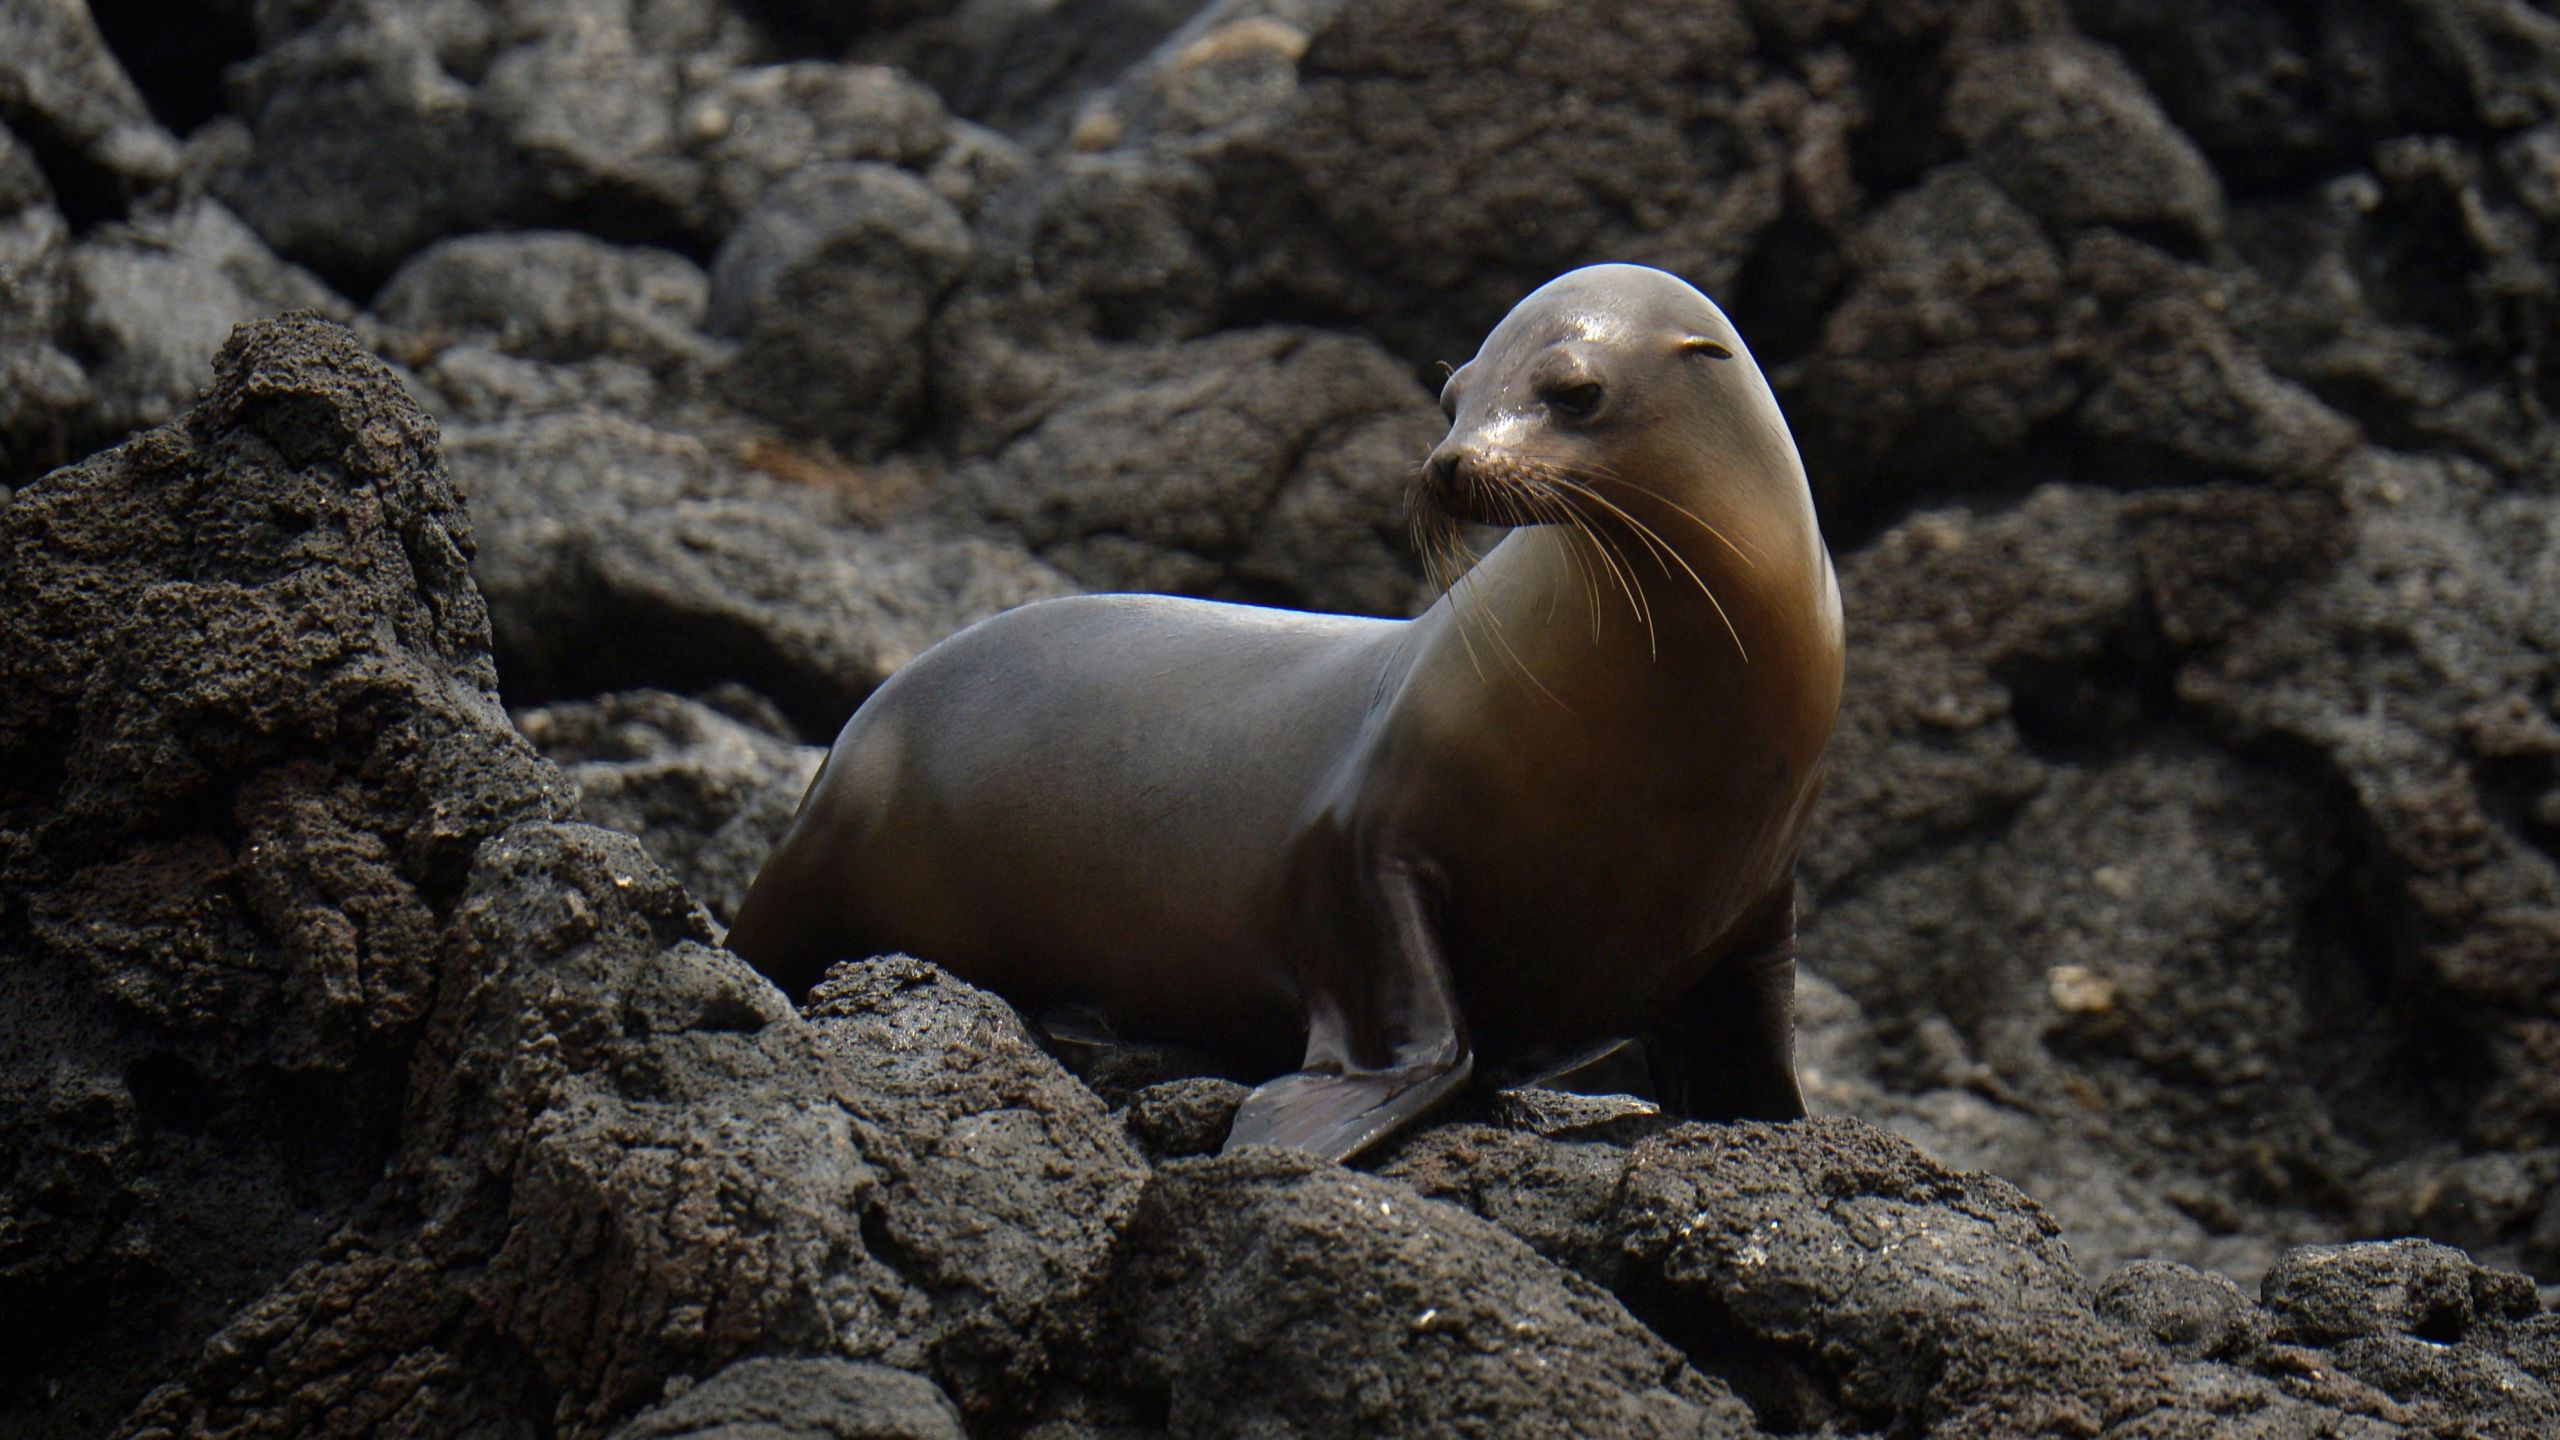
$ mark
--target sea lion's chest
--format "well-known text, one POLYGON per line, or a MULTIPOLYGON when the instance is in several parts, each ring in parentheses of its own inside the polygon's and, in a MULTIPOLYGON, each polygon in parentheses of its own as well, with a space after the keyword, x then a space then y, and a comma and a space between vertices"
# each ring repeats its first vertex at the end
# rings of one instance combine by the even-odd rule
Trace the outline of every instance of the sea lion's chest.
POLYGON ((1405 761, 1364 806, 1372 853, 1383 848, 1428 875, 1438 931, 1467 1013, 1498 1050, 1507 1031, 1608 1033, 1639 1022, 1657 996, 1684 987, 1721 933, 1757 906, 1786 876, 1796 840, 1783 818, 1796 808, 1783 785, 1733 783, 1741 772, 1713 749, 1664 747, 1657 753, 1616 745, 1579 754, 1549 742, 1543 749, 1463 749, 1405 761))

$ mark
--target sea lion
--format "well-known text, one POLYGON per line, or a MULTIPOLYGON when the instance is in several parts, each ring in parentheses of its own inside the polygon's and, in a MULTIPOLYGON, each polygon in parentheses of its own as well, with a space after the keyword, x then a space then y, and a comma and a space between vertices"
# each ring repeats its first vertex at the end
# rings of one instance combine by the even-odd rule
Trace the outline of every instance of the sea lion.
POLYGON ((1524 299, 1445 385, 1448 430, 1417 484, 1416 531, 1441 556, 1461 519, 1517 526, 1415 619, 1393 622, 1134 594, 1056 599, 1000 614, 941 642, 891 678, 850 720, 738 914, 729 945, 796 997, 835 959, 905 950, 1026 1005, 1091 1004, 1123 1035, 1178 1040, 1277 1075, 1247 1097, 1227 1144, 1280 1143, 1345 1158, 1450 1096, 1473 1069, 1646 1031, 1657 1100, 1681 1114, 1782 1119, 1804 1114, 1793 1066, 1794 866, 1841 692, 1843 636, 1838 590, 1799 457, 1767 383, 1723 312, 1681 279, 1651 268, 1605 264, 1564 274, 1524 299))

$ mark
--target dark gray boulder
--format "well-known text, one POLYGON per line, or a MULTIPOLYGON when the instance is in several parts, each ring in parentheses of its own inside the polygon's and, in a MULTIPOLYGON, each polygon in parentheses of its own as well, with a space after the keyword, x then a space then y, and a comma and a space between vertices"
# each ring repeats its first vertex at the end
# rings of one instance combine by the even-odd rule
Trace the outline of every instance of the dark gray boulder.
POLYGON ((1739 2, 1626 11, 1605 25, 1558 26, 1530 4, 1453 7, 1400 1, 1265 14, 1228 6, 1162 49, 1124 102, 1133 137, 1166 131, 1210 173, 1217 195, 1214 234, 1231 290, 1256 305, 1357 318, 1410 354, 1457 363, 1516 296, 1580 259, 1602 257, 1665 263, 1720 289, 1784 204, 1783 164, 1808 109, 1800 86, 1755 85, 1742 69, 1756 42, 1739 2), (1238 116, 1184 111, 1178 99, 1192 89, 1275 98, 1238 116))
MULTIPOLYGON (((752 210, 776 183, 806 168, 836 162, 892 165, 919 172, 942 171, 953 150, 975 143, 957 134, 936 93, 898 70, 883 66, 802 61, 733 70, 688 98, 680 114, 679 129, 702 138, 695 153, 703 170, 696 228, 704 235, 723 235, 752 210)), ((978 198, 976 185, 959 183, 937 192, 966 213, 978 198)))
POLYGON ((396 1142, 402 1068, 435 998, 434 938, 459 899, 475 846, 510 823, 566 813, 571 792, 504 720, 487 654, 487 615, 468 577, 471 525, 438 457, 432 424, 342 329, 305 316, 246 330, 220 353, 213 390, 183 420, 25 488, 0 514, 0 771, 0 941, 9 996, 0 1171, 10 1176, 0 1311, 16 1318, 2 1392, 35 1434, 97 1434, 231 1311, 300 1263, 359 1206, 396 1142))
POLYGON ((169 419, 213 377, 212 357, 237 324, 290 310, 311 310, 343 321, 348 313, 344 302, 312 275, 277 259, 248 227, 217 202, 200 199, 179 210, 100 228, 73 245, 63 260, 66 283, 62 344, 83 357, 93 394, 87 425, 97 436, 114 437, 169 419))
POLYGON ((1488 1423, 1510 1434, 1745 1436, 1755 1433, 1749 1410, 1640 1326, 1602 1289, 1553 1267, 1497 1228, 1398 1186, 1283 1151, 1253 1151, 1161 1169, 1131 1222, 1088 1324, 1107 1345, 1079 1378, 1109 1401, 1185 1435, 1445 1434, 1488 1423))
POLYGON ((2154 1341, 2180 1360, 2241 1360, 2266 1340, 2269 1327, 2264 1314, 2226 1277, 2169 1261, 2145 1260, 2129 1264, 2106 1277, 2095 1292, 2094 1303, 2099 1315, 2154 1341))
POLYGON ((824 436, 855 458, 869 458, 893 446, 917 425, 928 394, 925 337, 936 310, 969 261, 970 233, 957 211, 920 178, 883 164, 826 164, 803 169, 768 192, 729 235, 713 264, 709 316, 712 330, 740 341, 722 381, 725 395, 737 405, 798 433, 824 436))
POLYGON ((865 1239, 921 1290, 909 1322, 927 1338, 935 1374, 971 1411, 1018 1412, 1049 1364, 1072 1302, 1100 1283, 1147 1181, 1145 1161, 1100 1102, 1036 1045, 1011 1006, 920 961, 893 957, 837 967, 809 997, 808 1021, 830 1062, 837 1103, 848 1113, 898 1137, 885 1210, 866 1224, 865 1239))
POLYGON ((1055 160, 1032 202, 1024 244, 1031 271, 1045 291, 1060 302, 1061 319, 1075 329, 1115 340, 1189 338, 1214 328, 1222 293, 1217 260, 1203 236, 1215 199, 1205 176, 1194 167, 1145 163, 1125 154, 1088 155, 1070 152, 1055 160))
POLYGON ((1462 1206, 1523 1240, 1541 1255, 1603 1287, 1614 1287, 1619 1275, 1619 1247, 1611 1227, 1628 1161, 1623 1143, 1554 1141, 1512 1124, 1445 1124, 1398 1147, 1381 1162, 1378 1173, 1412 1186, 1420 1194, 1462 1206))
POLYGON ((215 390, 183 421, 34 486, 0 511, 0 655, 13 696, 0 736, 18 783, 0 817, 16 995, 10 1009, 8 1314, 50 1320, 16 1333, 1 1396, 40 1435, 125 1430, 138 1434, 398 1435, 600 1433, 684 1377, 770 1351, 866 1356, 949 1373, 981 1407, 1003 1401, 979 1376, 1037 1363, 1021 1324, 1096 1271, 1141 1176, 1134 1152, 1100 1104, 1023 1040, 1009 1013, 959 986, 890 1014, 845 990, 836 1027, 899 1026, 918 1037, 995 1025, 982 1104, 949 1085, 952 1039, 917 1049, 904 1076, 863 1045, 838 1055, 742 962, 712 947, 709 917, 626 835, 560 822, 572 793, 498 710, 464 516, 425 417, 342 329, 301 317, 246 330, 224 353, 215 390), (1012 1196, 1015 1229, 989 1225, 993 1195, 1012 1196))
POLYGON ((310 309, 344 318, 346 305, 318 279, 276 258, 246 226, 217 202, 163 193, 164 175, 104 213, 83 213, 77 232, 63 207, 80 198, 60 188, 84 183, 61 149, 66 136, 36 127, 25 138, 0 127, 0 483, 33 478, 47 468, 172 416, 212 378, 212 357, 236 324, 293 309, 310 309))
POLYGON ((1018 546, 969 534, 911 512, 913 479, 806 458, 777 445, 708 438, 600 414, 564 412, 457 427, 449 441, 455 472, 491 535, 473 569, 491 607, 498 658, 519 703, 645 687, 689 692, 736 680, 773 699, 808 737, 829 738, 875 685, 929 644, 968 623, 1015 604, 1072 592, 1072 584, 1018 546))
MULTIPOLYGON (((484 849, 441 953, 458 978, 439 996, 374 1224, 342 1236, 240 1317, 130 1422, 138 1433, 236 1426, 255 1434, 517 1433, 513 1417, 544 1413, 562 1434, 600 1434, 663 1393, 668 1384, 760 1353, 865 1358, 933 1375, 972 1407, 1004 1413, 1021 1403, 1014 1365, 1037 1365, 1042 1330, 1030 1321, 1063 1305, 1101 1264, 1141 1173, 1101 1107, 1036 1051, 1004 1036, 1010 1013, 964 986, 903 998, 896 980, 866 996, 863 966, 825 997, 834 1013, 806 1023, 739 960, 707 944, 707 919, 629 837, 578 825, 521 825, 484 849), (975 1072, 983 1099, 951 1083, 975 1072)), ((930 1387, 890 1386, 904 1413, 931 1412, 930 1387)), ((769 1376, 746 1393, 844 1387, 769 1376)), ((824 1413, 849 1402, 801 1394, 824 1413)))
POLYGON ((2410 133, 2452 133, 2484 125, 2513 130, 2550 117, 2549 61, 2560 49, 2560 35, 2528 9, 2497 4, 2421 3, 2369 6, 2335 0, 2312 4, 2146 4, 2136 0, 2070 0, 2069 13, 2078 26, 2116 46, 2160 98, 2164 109, 2216 166, 2244 185, 2263 186, 2289 173, 2342 169, 2356 164, 2376 140, 2410 133))
POLYGON ((0 122, 42 144, 54 157, 56 188, 69 190, 64 202, 86 222, 121 215, 132 203, 159 193, 179 176, 182 158, 177 141, 152 116, 142 96, 107 45, 85 0, 16 0, 0 13, 0 122))
POLYGON ((401 334, 406 345, 436 349, 476 337, 511 355, 560 363, 611 354, 646 364, 687 356, 699 350, 710 290, 705 272, 680 255, 652 248, 611 246, 576 232, 552 231, 470 236, 432 244, 401 266, 372 301, 372 314, 401 334))
POLYGON ((2011 45, 1987 46, 1958 60, 1946 85, 1946 125, 2012 199, 2050 226, 2065 229, 2100 224, 2197 248, 2219 238, 2224 221, 2220 181, 2188 139, 2170 123, 2139 78, 2112 52, 2075 37, 2046 36, 2011 45))
POLYGON ((647 1411, 613 1433, 613 1440, 964 1440, 958 1409, 929 1381, 914 1374, 871 1363, 816 1359, 744 1359, 674 1398, 647 1411))
MULTIPOLYGON (((433 37, 441 31, 453 43, 486 45, 486 25, 456 31, 432 24, 401 26, 347 6, 309 26, 266 37, 266 48, 232 74, 238 117, 230 123, 229 144, 205 149, 205 183, 281 252, 357 288, 371 286, 426 242, 497 218, 507 181, 502 140, 468 103, 470 90, 439 55, 433 37)), ((453 7, 437 7, 431 19, 443 19, 453 7)))
POLYGON ((1201 340, 1112 347, 1058 387, 1034 422, 984 461, 956 470, 933 500, 937 511, 1018 536, 1040 557, 1090 588, 1147 590, 1294 604, 1319 609, 1402 615, 1416 600, 1418 568, 1404 539, 1408 483, 1439 429, 1428 395, 1374 345, 1348 337, 1274 329, 1226 333, 1201 340))
MULTIPOLYGON (((2551 1138, 2560 1103, 2548 1061, 2557 1032, 2537 1001, 2560 976, 2560 874, 2543 827, 2525 807, 2546 788, 2560 738, 2547 709, 2556 582, 2537 545, 2516 543, 2553 523, 2553 498, 2501 484, 2493 471, 2462 459, 2366 452, 2341 477, 2342 524, 2324 572, 2242 617, 2214 606, 2195 656, 2177 672, 2181 698, 2235 733, 2283 736, 2308 746, 2350 794, 2398 880, 2397 906, 2413 928, 2390 958, 2410 990, 2480 1038, 2488 1060, 2460 1108, 2462 1128, 2473 1141, 2505 1149, 2551 1138), (2352 631, 2376 637, 2346 659, 2308 637, 2352 631)), ((2174 621, 2188 596, 2213 597, 2217 568, 2194 550, 2163 554, 2157 570, 2174 621)))
POLYGON ((462 237, 429 245, 393 274, 360 324, 375 349, 407 367, 407 379, 447 426, 571 412, 623 415, 664 425, 676 417, 717 424, 721 411, 710 399, 712 377, 729 349, 703 332, 710 286, 705 271, 683 256, 653 247, 612 245, 573 231, 535 231, 462 237))
POLYGON ((1684 1126, 1634 1145, 1570 1142, 1470 1125, 1444 1125, 1399 1143, 1386 1168, 1424 1193, 1475 1211, 1615 1292, 1639 1318, 1751 1404, 1756 1425, 1770 1433, 1905 1426, 1920 1434, 2360 1435, 2455 1433, 2476 1422, 2489 1434, 2525 1436, 2550 1423, 2557 1398, 2546 1380, 2549 1325, 2525 1276, 2477 1268, 2454 1251, 2407 1241, 2294 1252, 2271 1273, 2263 1306, 2221 1278, 2158 1262, 2127 1267, 2092 1291, 2042 1208, 2000 1179, 1951 1171, 1860 1121, 1818 1120, 1786 1126, 1684 1126))
POLYGON ((77 361, 59 347, 59 326, 67 300, 64 262, 70 243, 70 228, 33 153, 13 134, 0 125, 0 275, 8 282, 0 287, 0 486, 33 477, 70 459, 92 396, 89 378, 77 361))
POLYGON ((1813 349, 1780 377, 1812 471, 1829 479, 1888 463, 1926 472, 1978 450, 2014 448, 2068 407, 2080 389, 2060 339, 2075 310, 2062 257, 2033 217, 1974 165, 1948 165, 1878 205, 1840 240, 1845 292, 1825 316, 1813 349))
POLYGON ((1140 1088, 1130 1099, 1124 1111, 1128 1128, 1153 1159, 1211 1155, 1221 1148, 1248 1088, 1239 1082, 1211 1076, 1192 1076, 1163 1081, 1140 1088))
POLYGON ((484 1426, 515 1434, 533 1414, 566 1433, 593 1434, 660 1395, 666 1380, 774 1349, 878 1355, 901 1342, 900 1287, 860 1240, 883 1179, 871 1156, 887 1144, 826 1102, 825 1066, 784 1002, 739 961, 710 946, 708 921, 630 838, 578 825, 519 825, 481 850, 466 897, 431 952, 450 973, 408 1076, 409 1103, 371 1224, 350 1228, 240 1315, 132 1419, 138 1432, 239 1427, 258 1434, 446 1434, 484 1426))
POLYGON ((2466 1337, 2476 1326, 2528 1319, 2542 1309, 2526 1276, 2481 1268, 2452 1248, 2412 1239, 2376 1244, 2303 1247, 2289 1252, 2267 1275, 2260 1293, 2273 1320, 2274 1338, 2281 1343, 2331 1345, 2368 1336, 2398 1334, 2448 1344, 2466 1337))
POLYGON ((2415 1239, 2385 1243, 2306 1247, 2288 1253, 2267 1276, 2262 1292, 2276 1346, 2315 1347, 2349 1382, 2367 1385, 2401 1405, 2420 1423, 2469 1425, 2489 1434, 2530 1435, 2560 1424, 2560 1394, 2547 1363, 2549 1323, 2528 1276, 2478 1267, 2459 1251, 2415 1239))
POLYGON ((536 3, 474 4, 458 0, 389 9, 349 1, 325 6, 263 11, 259 53, 236 72, 240 125, 221 146, 204 146, 206 179, 282 252, 353 284, 375 282, 433 239, 502 226, 574 226, 605 237, 709 252, 774 182, 812 161, 864 161, 925 169, 946 149, 950 122, 932 92, 885 67, 803 61, 777 65, 752 23, 714 0, 559 9, 536 3))
POLYGON ((784 834, 825 753, 821 747, 798 745, 769 727, 789 728, 778 714, 766 713, 754 725, 710 705, 657 691, 635 691, 515 713, 515 724, 547 759, 561 766, 578 791, 578 819, 634 835, 715 918, 724 921, 736 911, 764 858, 784 834))
MULTIPOLYGON (((1109 84, 1202 9, 1194 0, 1007 0, 973 4, 905 7, 921 12, 906 23, 858 39, 858 52, 918 76, 940 94, 956 113, 1011 134, 1044 139, 1070 121, 1073 108, 1109 84)), ((758 0, 766 10, 789 9, 809 18, 843 9, 804 1, 758 0)))

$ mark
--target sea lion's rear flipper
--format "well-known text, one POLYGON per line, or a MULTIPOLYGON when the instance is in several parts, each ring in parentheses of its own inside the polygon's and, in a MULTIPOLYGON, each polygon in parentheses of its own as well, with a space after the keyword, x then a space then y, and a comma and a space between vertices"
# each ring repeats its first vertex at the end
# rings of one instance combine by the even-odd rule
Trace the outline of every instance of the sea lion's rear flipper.
POLYGON ((1794 1064, 1795 919, 1791 884, 1755 936, 1676 1003, 1671 1014, 1644 1036, 1657 1101, 1670 1113, 1700 1120, 1790 1120, 1807 1115, 1794 1064))
POLYGON ((1403 866, 1382 868, 1368 889, 1381 923, 1352 963, 1305 975, 1308 1037, 1304 1067, 1257 1087, 1239 1109, 1223 1151, 1251 1145, 1280 1145, 1343 1161, 1440 1105, 1467 1082, 1474 1062, 1448 974, 1416 877, 1403 866))
POLYGON ((1489 1077, 1491 1089, 1539 1089, 1586 1095, 1628 1095, 1649 1099, 1653 1093, 1653 1078, 1645 1048, 1636 1037, 1614 1037, 1566 1049, 1545 1047, 1489 1077))

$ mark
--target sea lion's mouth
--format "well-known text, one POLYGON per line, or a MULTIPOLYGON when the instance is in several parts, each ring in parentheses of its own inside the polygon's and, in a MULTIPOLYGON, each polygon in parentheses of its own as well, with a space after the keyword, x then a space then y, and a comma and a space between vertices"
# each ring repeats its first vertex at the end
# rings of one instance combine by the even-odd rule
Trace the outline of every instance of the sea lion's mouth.
POLYGON ((1411 541, 1435 590, 1445 591, 1474 565, 1482 536, 1469 536, 1470 525, 1506 528, 1560 524, 1582 527, 1584 523, 1553 487, 1538 478, 1544 467, 1504 452, 1456 451, 1445 445, 1424 464, 1413 489, 1409 509, 1411 541))
POLYGON ((1566 519, 1548 488, 1537 480, 1538 467, 1505 453, 1455 451, 1443 446, 1424 464, 1414 501, 1453 520, 1508 527, 1553 523, 1566 519))

